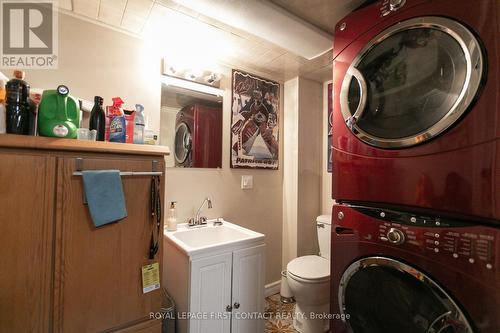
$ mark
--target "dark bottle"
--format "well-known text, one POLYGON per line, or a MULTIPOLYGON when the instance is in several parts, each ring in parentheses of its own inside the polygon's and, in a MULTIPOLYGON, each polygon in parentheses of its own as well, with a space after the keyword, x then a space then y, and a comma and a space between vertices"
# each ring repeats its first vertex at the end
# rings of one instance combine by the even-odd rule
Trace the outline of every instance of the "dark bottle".
POLYGON ((7 82, 6 87, 6 132, 13 134, 21 134, 25 135, 29 134, 30 105, 28 99, 30 86, 23 80, 25 73, 22 71, 14 71, 14 78, 7 82))
POLYGON ((89 130, 97 130, 96 139, 98 141, 105 141, 105 121, 106 119, 104 110, 102 106, 103 104, 103 98, 99 96, 95 96, 93 109, 92 109, 89 122, 89 130))

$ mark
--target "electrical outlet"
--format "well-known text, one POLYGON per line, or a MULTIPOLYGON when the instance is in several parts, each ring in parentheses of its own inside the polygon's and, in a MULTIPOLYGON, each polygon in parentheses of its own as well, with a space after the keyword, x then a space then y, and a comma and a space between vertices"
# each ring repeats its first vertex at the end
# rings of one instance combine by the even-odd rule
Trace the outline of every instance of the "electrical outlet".
POLYGON ((251 175, 243 175, 241 178, 241 189, 252 189, 253 187, 253 176, 251 175))

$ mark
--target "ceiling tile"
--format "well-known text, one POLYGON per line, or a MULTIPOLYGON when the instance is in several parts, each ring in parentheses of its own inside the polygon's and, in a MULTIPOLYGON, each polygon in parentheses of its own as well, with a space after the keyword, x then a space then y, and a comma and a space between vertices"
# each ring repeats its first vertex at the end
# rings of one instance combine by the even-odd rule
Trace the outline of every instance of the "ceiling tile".
POLYGON ((99 15, 98 17, 99 21, 104 22, 110 24, 114 26, 120 26, 121 24, 122 18, 124 14, 126 4, 127 0, 101 0, 99 11, 99 15))
POLYGON ((127 2, 126 9, 126 13, 129 12, 141 17, 147 18, 150 12, 153 5, 153 0, 128 0, 127 2))
POLYGON ((125 11, 125 13, 121 23, 121 27, 131 32, 139 34, 144 26, 146 22, 147 18, 142 16, 136 15, 128 11, 125 11))
POLYGON ((71 11, 73 10, 72 1, 70 0, 59 0, 58 3, 59 8, 60 8, 71 11))
POLYGON ((73 0, 73 7, 74 5, 73 11, 77 14, 79 14, 93 19, 97 19, 99 8, 99 0, 73 0))

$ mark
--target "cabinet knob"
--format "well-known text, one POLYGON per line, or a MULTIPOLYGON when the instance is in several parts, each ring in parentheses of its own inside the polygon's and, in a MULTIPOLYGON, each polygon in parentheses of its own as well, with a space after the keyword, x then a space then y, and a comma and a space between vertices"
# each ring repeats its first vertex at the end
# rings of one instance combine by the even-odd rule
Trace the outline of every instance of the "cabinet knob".
POLYGON ((226 307, 226 311, 229 312, 233 311, 232 310, 232 306, 231 305, 227 305, 226 307))
POLYGON ((241 305, 237 302, 235 302, 233 306, 234 306, 234 309, 238 309, 240 306, 241 305))

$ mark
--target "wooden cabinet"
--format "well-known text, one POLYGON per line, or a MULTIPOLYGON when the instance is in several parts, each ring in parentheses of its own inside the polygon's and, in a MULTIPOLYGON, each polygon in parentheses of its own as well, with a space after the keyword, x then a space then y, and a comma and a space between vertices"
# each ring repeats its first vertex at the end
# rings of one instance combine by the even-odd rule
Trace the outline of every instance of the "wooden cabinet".
POLYGON ((5 151, 1 150, 0 155, 0 332, 49 332, 50 327, 52 286, 53 244, 53 210, 44 209, 54 205, 55 158, 41 154, 27 152, 5 151))
POLYGON ((210 332, 225 333, 255 333, 264 331, 264 322, 260 317, 264 310, 264 286, 265 244, 255 244, 230 250, 193 257, 188 257, 173 245, 167 241, 165 255, 165 270, 164 277, 166 288, 177 304, 178 318, 185 319, 178 321, 180 333, 206 333, 210 332))
POLYGON ((153 225, 150 218, 150 199, 151 176, 122 177, 128 217, 116 223, 95 229, 84 201, 82 178, 73 174, 77 169, 77 158, 81 159, 78 165, 85 170, 102 169, 117 169, 123 171, 152 171, 153 166, 159 171, 164 171, 164 156, 168 151, 157 147, 128 147, 131 145, 103 143, 84 143, 75 140, 17 137, 0 134, 0 332, 94 332, 109 331, 132 332, 161 332, 161 322, 149 322, 150 313, 160 311, 162 298, 160 289, 146 294, 142 294, 141 266, 153 262, 161 263, 161 248, 154 261, 147 259, 153 225), (17 140, 26 140, 24 146, 17 140))

